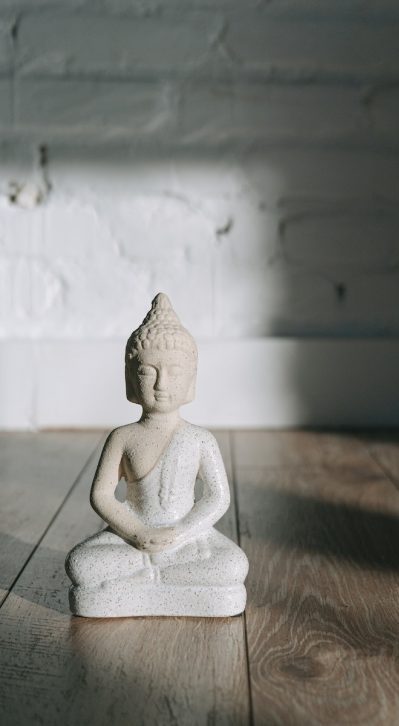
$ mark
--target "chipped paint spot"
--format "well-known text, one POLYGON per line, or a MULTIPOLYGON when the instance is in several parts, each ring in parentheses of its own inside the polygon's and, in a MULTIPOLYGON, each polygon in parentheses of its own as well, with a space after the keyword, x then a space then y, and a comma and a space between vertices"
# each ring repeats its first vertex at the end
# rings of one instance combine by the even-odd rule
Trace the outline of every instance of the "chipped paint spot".
POLYGON ((339 301, 343 301, 346 297, 347 293, 347 285, 341 282, 335 284, 334 287, 335 292, 337 297, 339 301))
POLYGON ((229 234, 232 229, 234 225, 234 220, 230 217, 229 217, 224 225, 216 229, 216 236, 221 237, 229 234))

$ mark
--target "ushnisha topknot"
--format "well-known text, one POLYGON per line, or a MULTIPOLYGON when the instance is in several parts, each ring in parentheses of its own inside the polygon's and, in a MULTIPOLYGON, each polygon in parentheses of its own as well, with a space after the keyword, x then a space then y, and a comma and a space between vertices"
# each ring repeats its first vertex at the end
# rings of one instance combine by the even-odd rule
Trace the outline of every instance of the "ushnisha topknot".
POLYGON ((183 350, 191 356, 196 363, 197 359, 197 347, 195 341, 187 329, 183 327, 171 304, 167 295, 159 292, 154 298, 150 309, 140 326, 132 333, 127 342, 125 359, 127 364, 142 350, 150 349, 167 350, 183 350))

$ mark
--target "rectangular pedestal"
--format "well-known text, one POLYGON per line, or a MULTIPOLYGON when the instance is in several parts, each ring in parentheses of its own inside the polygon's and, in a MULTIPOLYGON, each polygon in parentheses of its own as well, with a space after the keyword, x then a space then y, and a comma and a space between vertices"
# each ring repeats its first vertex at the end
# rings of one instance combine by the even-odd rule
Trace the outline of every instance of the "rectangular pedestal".
POLYGON ((157 585, 139 585, 130 580, 117 583, 109 583, 94 590, 81 587, 71 587, 69 593, 70 606, 72 614, 88 617, 167 616, 225 617, 240 614, 245 609, 246 599, 246 590, 244 585, 238 585, 230 587, 207 587, 195 586, 185 587, 157 585))

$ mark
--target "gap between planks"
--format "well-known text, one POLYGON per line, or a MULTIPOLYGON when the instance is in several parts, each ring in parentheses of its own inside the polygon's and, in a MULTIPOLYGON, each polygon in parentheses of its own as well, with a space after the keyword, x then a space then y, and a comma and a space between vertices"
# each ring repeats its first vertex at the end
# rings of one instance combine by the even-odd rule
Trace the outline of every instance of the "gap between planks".
POLYGON ((255 724, 312 725, 345 723, 396 724, 399 719, 399 590, 399 496, 391 482, 399 470, 399 451, 396 438, 381 432, 370 440, 365 434, 320 432, 233 432, 237 499, 241 544, 249 557, 251 566, 247 583, 249 599, 246 615, 250 680, 255 724))
MULTIPOLYGON (((242 618, 211 619, 145 618, 127 618, 115 620, 96 620, 70 617, 67 604, 68 581, 64 571, 64 558, 68 549, 98 528, 99 518, 90 508, 88 494, 98 451, 83 472, 21 574, 0 613, 2 619, 3 645, 0 655, 0 701, 7 715, 6 726, 37 721, 51 725, 61 718, 62 724, 107 724, 111 721, 119 726, 132 723, 132 714, 136 724, 220 724, 240 726, 248 722, 248 695, 247 678, 242 678, 247 668, 242 618)), ((221 531, 235 539, 234 494, 231 508, 221 523, 221 531)), ((219 432, 217 436, 231 477, 231 465, 227 434, 219 432)))
POLYGON ((53 432, 48 434, 19 433, 15 434, 4 433, 0 435, 0 476, 2 484, 0 499, 0 570, 1 576, 0 589, 0 606, 8 595, 9 590, 15 583, 49 527, 52 520, 60 510, 67 497, 96 448, 100 437, 99 433, 82 432, 78 433, 53 432))

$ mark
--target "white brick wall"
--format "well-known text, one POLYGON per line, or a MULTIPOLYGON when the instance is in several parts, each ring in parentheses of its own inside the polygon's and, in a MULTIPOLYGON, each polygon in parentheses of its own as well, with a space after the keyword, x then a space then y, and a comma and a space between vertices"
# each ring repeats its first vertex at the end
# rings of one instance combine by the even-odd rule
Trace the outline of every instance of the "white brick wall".
POLYGON ((6 131, 11 127, 12 123, 12 84, 9 78, 0 78, 0 129, 6 131))
POLYGON ((253 0, 67 0, 0 0, 0 335, 3 340, 37 341, 122 340, 143 316, 153 295, 161 289, 169 293, 188 327, 200 339, 264 337, 398 337, 399 326, 399 4, 394 0, 274 0, 264 3, 253 0))
POLYGON ((367 135, 369 124, 363 110, 359 91, 350 87, 334 86, 330 87, 319 84, 300 85, 291 83, 280 84, 259 82, 245 83, 231 84, 196 84, 193 88, 190 83, 183 96, 180 128, 184 141, 214 144, 231 140, 238 142, 246 138, 252 141, 273 140, 293 140, 297 142, 311 140, 327 141, 333 137, 337 140, 367 135))
POLYGON ((15 114, 17 127, 28 131, 33 127, 43 136, 43 130, 47 126, 59 136, 64 137, 79 132, 91 135, 98 131, 110 137, 121 134, 144 137, 169 133, 176 123, 175 118, 173 88, 168 84, 151 83, 145 82, 121 83, 99 80, 87 80, 63 79, 62 84, 58 80, 21 78, 16 84, 15 114))
POLYGON ((194 69, 206 59, 212 39, 222 28, 222 17, 213 12, 193 13, 180 12, 161 16, 157 14, 140 17, 87 14, 77 17, 77 13, 61 13, 44 16, 40 14, 23 16, 21 20, 16 54, 18 67, 25 74, 48 74, 61 75, 67 72, 78 74, 103 73, 117 79, 131 74, 160 72, 186 73, 194 69))
MULTIPOLYGON (((267 6, 255 23, 253 17, 245 12, 235 15, 232 19, 225 37, 226 50, 237 62, 246 66, 248 70, 260 70, 280 73, 284 76, 315 79, 323 75, 329 78, 369 79, 374 76, 381 77, 381 72, 394 75, 398 68, 397 39, 397 26, 389 20, 378 23, 372 22, 359 11, 354 18, 341 17, 327 11, 324 16, 314 19, 308 15, 303 16, 292 6, 292 21, 289 17, 269 18, 267 6)), ((348 5, 353 4, 348 0, 348 5)))

